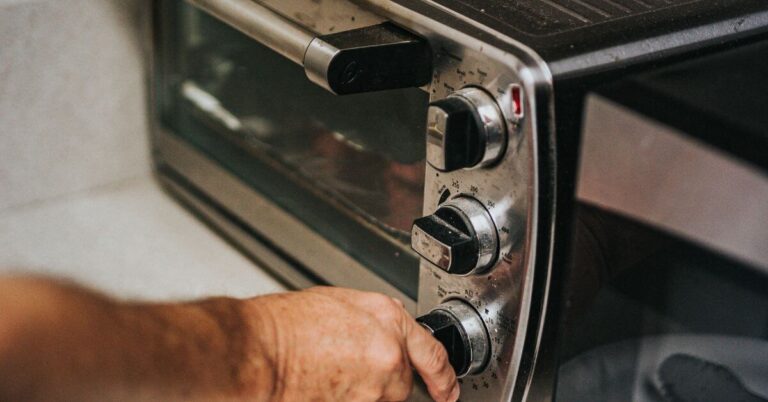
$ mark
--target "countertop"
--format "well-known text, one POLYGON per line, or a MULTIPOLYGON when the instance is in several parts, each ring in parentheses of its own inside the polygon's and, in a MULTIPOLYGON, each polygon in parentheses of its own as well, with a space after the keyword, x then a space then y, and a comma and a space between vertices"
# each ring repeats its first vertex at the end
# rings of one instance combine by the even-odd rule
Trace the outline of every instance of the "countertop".
POLYGON ((78 192, 0 210, 0 273, 40 274, 74 281, 121 299, 146 300, 178 300, 220 295, 244 297, 284 290, 282 285, 241 254, 165 193, 150 174, 78 192))

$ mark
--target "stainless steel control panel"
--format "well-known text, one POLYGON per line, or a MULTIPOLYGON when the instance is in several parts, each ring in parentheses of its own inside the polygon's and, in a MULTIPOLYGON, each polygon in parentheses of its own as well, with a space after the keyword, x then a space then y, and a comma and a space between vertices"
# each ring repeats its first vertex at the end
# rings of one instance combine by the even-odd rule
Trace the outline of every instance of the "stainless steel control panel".
POLYGON ((462 401, 493 401, 510 400, 517 381, 524 381, 524 376, 519 373, 531 304, 536 239, 538 190, 535 82, 527 72, 525 64, 509 56, 503 61, 463 48, 443 49, 436 59, 436 72, 430 88, 432 101, 428 118, 426 175, 424 217, 416 220, 412 230, 412 248, 422 256, 418 305, 421 322, 445 343, 462 385, 462 401))

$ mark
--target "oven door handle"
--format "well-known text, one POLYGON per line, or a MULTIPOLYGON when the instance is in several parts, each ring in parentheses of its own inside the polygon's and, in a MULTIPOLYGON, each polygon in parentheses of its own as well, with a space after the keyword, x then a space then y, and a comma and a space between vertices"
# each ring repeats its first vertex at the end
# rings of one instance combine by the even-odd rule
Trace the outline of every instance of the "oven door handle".
POLYGON ((303 67, 309 80, 338 95, 423 86, 431 82, 432 68, 432 52, 428 41, 389 22, 377 25, 321 36, 317 36, 312 32, 253 0, 187 0, 192 4, 218 18, 269 48, 303 67))

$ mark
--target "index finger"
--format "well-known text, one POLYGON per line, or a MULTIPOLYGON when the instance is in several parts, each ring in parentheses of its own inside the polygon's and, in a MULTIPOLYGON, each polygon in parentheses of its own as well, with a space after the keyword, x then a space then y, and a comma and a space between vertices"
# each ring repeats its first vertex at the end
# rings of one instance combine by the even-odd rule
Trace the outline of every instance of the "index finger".
POLYGON ((448 401, 452 402, 458 400, 459 388, 455 372, 449 361, 447 352, 441 343, 436 340, 430 333, 413 319, 409 319, 406 325, 406 345, 408 356, 413 366, 423 379, 432 398, 439 402, 448 401))

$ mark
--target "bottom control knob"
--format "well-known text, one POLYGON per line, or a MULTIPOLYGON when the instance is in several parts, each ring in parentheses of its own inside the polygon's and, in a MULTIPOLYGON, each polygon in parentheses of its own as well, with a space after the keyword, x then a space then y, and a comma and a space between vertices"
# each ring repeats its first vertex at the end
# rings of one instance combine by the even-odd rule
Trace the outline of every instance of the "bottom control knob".
POLYGON ((487 364, 490 353, 490 340, 485 326, 479 314, 468 303, 458 300, 451 300, 439 305, 427 314, 418 318, 417 321, 431 332, 436 339, 444 345, 448 353, 450 363, 456 372, 457 377, 476 374, 483 370, 487 364))

